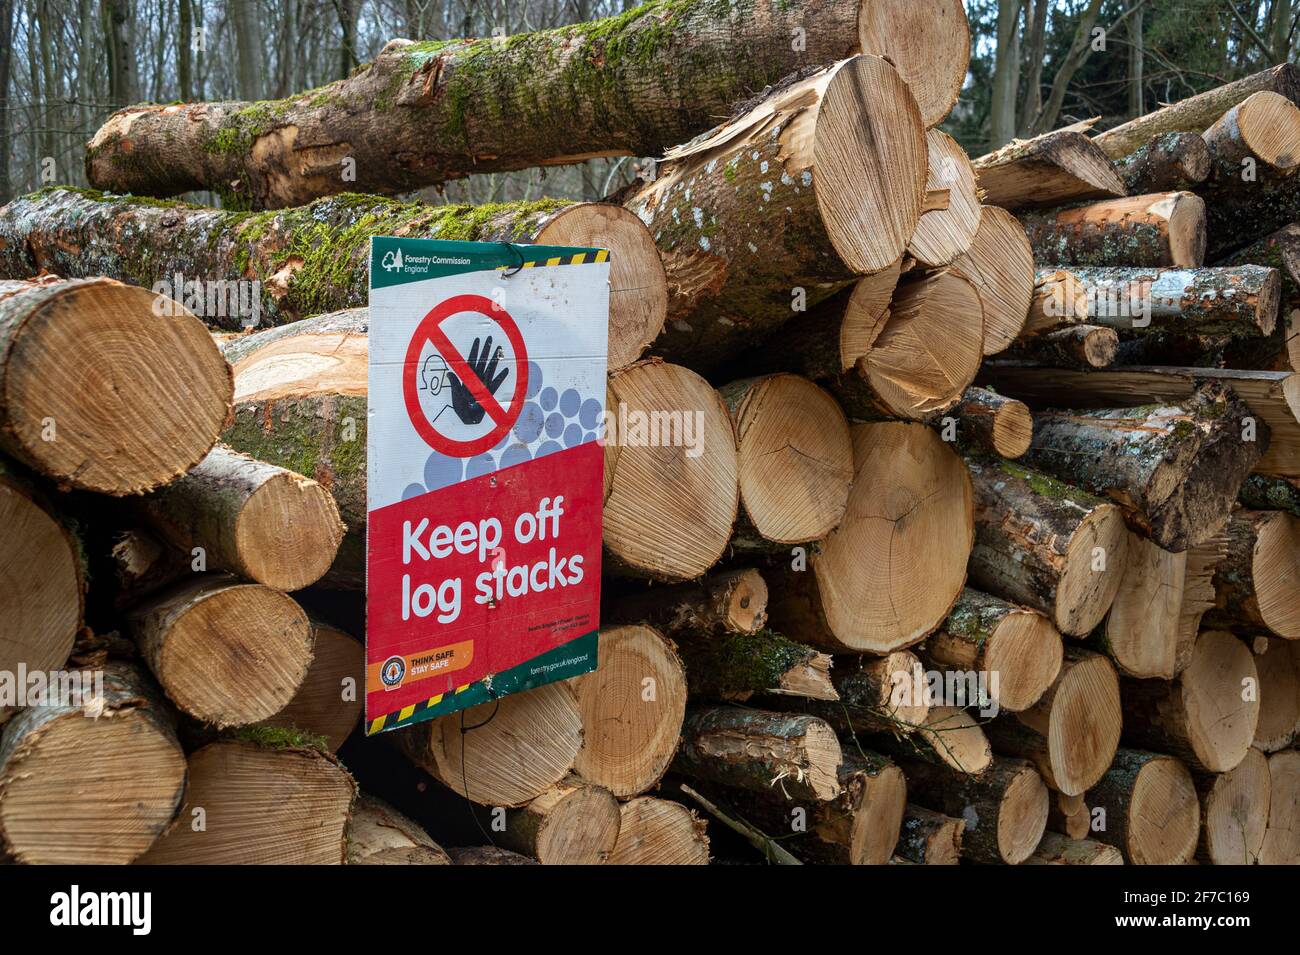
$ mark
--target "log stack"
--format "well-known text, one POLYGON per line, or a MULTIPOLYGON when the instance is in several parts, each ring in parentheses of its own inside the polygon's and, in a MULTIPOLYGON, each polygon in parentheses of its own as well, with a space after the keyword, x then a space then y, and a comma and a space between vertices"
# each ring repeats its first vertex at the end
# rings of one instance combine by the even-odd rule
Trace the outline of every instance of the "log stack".
POLYGON ((971 160, 939 129, 967 70, 967 23, 959 0, 795 0, 777 7, 656 0, 609 20, 494 42, 388 43, 375 63, 324 89, 278 101, 134 107, 115 113, 86 151, 93 192, 55 187, 0 208, 0 518, 0 670, 104 680, 90 700, 0 697, 0 856, 16 862, 430 864, 705 864, 711 862, 1093 865, 1300 862, 1300 363, 1300 207, 1294 207, 1300 88, 1294 67, 1279 67, 1099 134, 1085 122, 971 160), (595 245, 613 250, 604 458, 602 618, 597 670, 367 740, 362 734, 369 237, 396 233, 455 239, 595 245), (469 175, 652 152, 656 167, 603 202, 436 206, 385 197, 469 175), (255 315, 193 313, 157 290, 175 277, 256 282, 255 315), (166 198, 207 188, 254 211, 206 209, 166 198), (631 420, 689 420, 668 442, 646 441, 631 420), (355 156, 364 195, 340 195, 342 158, 355 156))

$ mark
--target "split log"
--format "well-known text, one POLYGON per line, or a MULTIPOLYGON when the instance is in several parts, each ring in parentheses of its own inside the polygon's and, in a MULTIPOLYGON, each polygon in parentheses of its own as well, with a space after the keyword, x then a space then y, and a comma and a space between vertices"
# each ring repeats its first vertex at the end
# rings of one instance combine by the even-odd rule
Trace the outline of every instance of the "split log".
POLYGON ((946 768, 960 774, 976 776, 986 771, 994 759, 989 740, 980 722, 965 709, 948 705, 931 705, 924 719, 912 734, 904 737, 880 735, 871 738, 866 744, 883 750, 901 760, 922 761, 946 768))
POLYGON ((908 796, 913 802, 949 816, 966 820, 966 829, 962 840, 961 855, 969 861, 990 864, 1020 864, 1032 854, 1043 836, 1048 814, 1048 792, 1038 772, 1026 760, 997 757, 979 776, 971 776, 919 761, 903 761, 901 765, 906 777, 908 796))
POLYGON ((1127 194, 1142 194, 1171 191, 1195 190, 1209 175, 1211 168, 1210 152, 1200 132, 1172 131, 1160 134, 1128 154, 1116 159, 1115 170, 1123 182, 1127 194))
POLYGON ((738 512, 738 466, 734 432, 724 401, 702 377, 680 366, 647 360, 624 370, 610 379, 609 392, 614 403, 608 414, 604 440, 619 447, 603 510, 603 539, 608 571, 660 580, 679 581, 697 578, 717 562, 725 550, 738 512))
POLYGON ((777 792, 792 800, 826 801, 840 794, 838 774, 842 753, 832 728, 816 717, 722 706, 689 708, 682 730, 681 744, 672 765, 673 771, 715 783, 762 792, 777 792))
POLYGON ((1184 604, 1184 587, 1189 552, 1172 553, 1140 535, 1129 532, 1127 536, 1125 572, 1105 620, 1092 635, 1093 645, 1112 660, 1122 675, 1133 678, 1170 680, 1174 677, 1181 614, 1184 604))
POLYGON ((1154 680, 1124 681, 1122 688, 1124 708, 1124 742, 1174 755, 1199 772, 1225 772, 1241 762, 1254 739, 1259 711, 1257 670, 1251 650, 1231 634, 1207 630, 1197 640, 1189 666, 1172 682, 1154 680))
POLYGON ((352 808, 346 831, 346 863, 350 865, 452 865, 451 857, 428 834, 422 827, 384 802, 367 794, 362 794, 352 808))
POLYGON ((1047 473, 1070 480, 1099 495, 1111 497, 1125 507, 1131 521, 1165 549, 1179 553, 1222 528, 1244 479, 1257 462, 1268 438, 1266 426, 1255 440, 1246 440, 1250 410, 1227 386, 1208 383, 1180 404, 1111 409, 1046 411, 1035 414, 1032 444, 1023 461, 1047 473))
MULTIPOLYGON (((68 658, 82 624, 85 605, 86 576, 81 542, 74 526, 56 513, 35 485, 10 464, 0 458, 0 525, 6 529, 0 544, 0 673, 10 674, 17 687, 21 670, 46 673, 63 665, 68 658)), ((0 724, 6 720, 14 708, 0 703, 0 724)))
POLYGON ((1273 333, 1264 343, 1248 342, 1232 342, 1239 347, 1226 349, 1224 363, 1231 367, 1253 367, 1272 370, 1300 370, 1300 223, 1293 222, 1229 255, 1218 264, 1225 266, 1255 264, 1277 269, 1281 280, 1279 318, 1273 333), (1263 345, 1247 349, 1245 345, 1263 345))
POLYGON ((959 423, 959 441, 964 449, 991 454, 1010 459, 1018 458, 1028 450, 1032 436, 1032 417, 1025 403, 1004 396, 985 388, 972 387, 967 389, 956 411, 959 423))
POLYGON ((931 129, 926 132, 927 167, 926 194, 946 193, 947 199, 942 208, 930 208, 923 211, 907 244, 906 251, 921 267, 934 268, 948 265, 969 250, 978 231, 983 211, 976 182, 976 172, 962 147, 950 136, 938 129, 931 129))
POLYGON ((1110 764, 1118 747, 1122 722, 1119 683, 1113 666, 1104 656, 1073 646, 1066 648, 1059 677, 1034 706, 1021 713, 1000 717, 987 725, 986 732, 996 752, 1031 760, 1049 787, 1067 795, 1081 795, 1100 779, 1110 764))
POLYGON ((519 807, 529 803, 563 779, 573 767, 582 742, 582 716, 577 699, 567 682, 548 684, 411 726, 394 735, 397 747, 419 767, 464 798, 481 805, 519 807))
POLYGON ((1200 133, 1212 125, 1225 111, 1259 90, 1269 90, 1300 102, 1300 75, 1293 64, 1281 64, 1229 84, 1222 85, 1143 115, 1094 137, 1093 141, 1114 160, 1130 153, 1164 133, 1181 131, 1200 133))
POLYGON ((1217 865, 1251 865, 1259 862, 1269 818, 1271 784, 1268 758, 1256 748, 1249 748, 1240 763, 1229 771, 1199 776, 1196 781, 1201 807, 1201 829, 1197 857, 1202 863, 1217 865))
MULTIPOLYGON (((256 215, 67 189, 55 189, 14 200, 0 210, 0 274, 27 277, 43 270, 77 278, 97 271, 150 288, 161 288, 197 298, 207 321, 232 330, 293 322, 309 316, 367 305, 371 235, 406 235, 455 240, 525 242, 610 249, 609 370, 615 370, 633 362, 660 331, 667 305, 666 279, 652 237, 634 216, 615 205, 545 200, 471 206, 432 205, 353 195, 324 198, 307 206, 256 215)), ((153 337, 158 319, 149 314, 148 333, 153 337)))
POLYGON ((325 739, 325 748, 336 753, 362 718, 364 706, 365 646, 351 635, 328 624, 311 620, 312 660, 302 684, 287 705, 277 713, 259 725, 296 729, 325 739))
POLYGON ((304 681, 312 658, 311 629, 305 613, 289 596, 261 585, 241 582, 227 575, 199 575, 156 594, 131 611, 127 622, 145 660, 172 702, 183 712, 219 729, 257 722, 275 714, 288 705, 304 681))
POLYGON ((1216 625, 1262 628, 1287 640, 1300 639, 1300 519, 1281 511, 1258 511, 1239 509, 1233 513, 1226 530, 1227 551, 1214 576, 1215 608, 1209 615, 1210 622, 1216 625))
POLYGON ((586 781, 604 787, 620 798, 635 796, 653 787, 665 772, 675 752, 685 711, 687 692, 686 672, 672 644, 651 628, 638 625, 602 629, 598 639, 598 669, 569 682, 577 698, 582 724, 582 743, 574 763, 575 772, 586 781))
POLYGON ((1119 849, 1129 864, 1189 864, 1195 853, 1200 831, 1200 807, 1192 776, 1180 761, 1168 755, 1122 748, 1115 755, 1114 762, 1088 794, 1087 799, 1097 817, 1093 827, 1093 838, 1119 849))
POLYGON ((539 864, 533 859, 515 852, 492 845, 487 846, 455 847, 447 850, 453 865, 535 865, 539 864))
POLYGON ((1252 746, 1266 753, 1273 753, 1293 745, 1300 727, 1300 671, 1293 643, 1271 639, 1263 653, 1256 653, 1255 660, 1259 680, 1258 693, 1260 704, 1259 718, 1252 746))
POLYGON ((357 784, 333 756, 308 748, 289 747, 273 748, 235 739, 210 743, 189 756, 187 793, 178 824, 137 861, 141 864, 278 864, 283 865, 344 864, 346 856, 345 830, 351 806, 357 794, 357 784))
POLYGON ((638 593, 616 598, 608 610, 602 609, 602 619, 611 623, 645 623, 671 638, 682 632, 715 634, 734 633, 753 633, 762 629, 766 622, 768 595, 767 585, 759 571, 752 569, 719 571, 699 581, 660 587, 650 587, 638 593))
POLYGON ((1023 337, 1004 353, 1007 358, 1045 367, 1077 368, 1087 370, 1108 367, 1114 363, 1119 351, 1119 337, 1113 329, 1089 324, 1076 324, 1029 336, 1023 337))
POLYGON ((634 184, 623 203, 648 226, 662 254, 669 285, 668 319, 654 353, 694 368, 707 369, 772 332, 792 316, 792 289, 802 289, 809 307, 863 275, 885 269, 899 258, 919 218, 925 189, 925 135, 916 102, 897 72, 880 57, 859 55, 773 91, 749 111, 665 155, 653 182, 634 184))
POLYGON ((1268 763, 1270 779, 1270 805, 1265 836, 1259 859, 1260 864, 1271 865, 1300 863, 1300 750, 1285 750, 1269 756, 1268 763))
POLYGON ((684 662, 690 698, 696 700, 745 702, 756 694, 778 694, 807 699, 828 700, 839 699, 831 678, 831 657, 765 628, 753 633, 730 633, 718 634, 681 632, 676 635, 677 646, 684 662))
POLYGON ((332 565, 346 530, 329 490, 312 479, 219 445, 184 476, 143 499, 137 507, 157 535, 173 546, 190 554, 201 548, 208 568, 227 571, 277 590, 296 591, 317 582, 332 565))
POLYGON ((1175 647, 1174 670, 1175 675, 1182 672, 1190 665, 1196 641, 1199 635, 1203 616, 1215 606, 1214 574, 1226 555, 1227 543, 1225 536, 1217 536, 1191 548, 1187 552, 1182 605, 1179 616, 1177 641, 1175 647))
POLYGON ((762 704, 765 708, 813 715, 825 721, 844 739, 853 739, 859 734, 882 732, 897 736, 906 736, 923 727, 929 713, 929 698, 920 661, 912 652, 904 650, 877 657, 840 658, 831 672, 829 683, 832 693, 819 699, 806 695, 797 699, 791 694, 769 693, 762 696, 762 704))
POLYGON ((709 842, 704 821, 693 811, 679 803, 668 800, 641 796, 620 805, 620 824, 617 842, 606 863, 613 865, 706 865, 709 861, 709 842))
POLYGON ((133 666, 109 662, 97 675, 88 670, 73 672, 90 683, 88 696, 53 695, 45 704, 26 707, 7 723, 0 739, 0 853, 17 863, 97 865, 129 863, 148 849, 175 821, 186 786, 186 761, 175 733, 175 718, 148 677, 133 666), (98 674, 102 688, 91 682, 98 674))
POLYGON ((922 807, 909 803, 906 808, 896 852, 904 859, 915 864, 938 865, 958 865, 961 857, 961 848, 965 826, 962 819, 949 817, 922 807))
POLYGON ((1054 268, 1038 268, 1035 275, 1035 285, 1029 313, 1020 337, 1041 333, 1071 323, 1087 323, 1090 305, 1086 289, 1073 270, 1054 268))
POLYGON ((1300 375, 1278 372, 1170 367, 1135 367, 1103 371, 1041 370, 996 363, 985 366, 980 382, 1032 404, 1077 408, 1100 408, 1153 403, 1181 402, 1194 394, 1198 387, 1207 382, 1219 382, 1229 387, 1245 402, 1259 423, 1266 425, 1271 437, 1255 468, 1262 473, 1300 478, 1300 375))
POLYGON ((747 94, 796 71, 866 51, 888 57, 916 93, 926 125, 940 123, 957 100, 969 57, 969 36, 963 7, 950 0, 908 3, 897 0, 804 0, 776 11, 737 3, 652 3, 603 20, 514 36, 429 42, 390 40, 374 62, 327 86, 278 101, 135 106, 115 113, 89 143, 85 167, 91 183, 116 192, 168 195, 207 189, 234 195, 258 208, 295 205, 352 187, 366 192, 402 193, 471 175, 577 162, 598 156, 655 155, 705 129, 747 94), (345 182, 339 167, 345 158, 355 161, 356 183, 345 182), (796 30, 805 42, 790 42, 796 30))
POLYGON ((1022 213, 1019 217, 1027 233, 1037 262, 1054 265, 1064 265, 1152 267, 1157 266, 1198 267, 1203 264, 1206 245, 1206 204, 1200 197, 1189 192, 1164 192, 1107 200, 1081 206, 1035 213, 1022 213))
POLYGON ((1008 461, 981 461, 971 458, 967 462, 974 490, 975 541, 969 567, 972 586, 1045 613, 1062 634, 1080 637, 1090 632, 1108 612, 1124 572, 1124 520, 1118 507, 1052 478, 1008 461))
MULTIPOLYGON (((158 487, 185 473, 209 452, 230 410, 231 373, 200 321, 175 301, 101 277, 64 282, 49 274, 33 281, 0 281, 0 450, 60 485, 116 496, 136 494, 158 487)), ((16 267, 0 269, 4 276, 36 275, 16 267)))
POLYGON ((806 379, 793 374, 778 374, 735 381, 718 389, 730 411, 736 439, 738 479, 741 503, 739 541, 761 548, 802 543, 822 538, 838 526, 843 517, 852 477, 852 448, 847 419, 833 397, 806 379))
POLYGON ((925 641, 923 654, 926 662, 941 669, 988 675, 991 702, 1008 711, 1022 711, 1032 706, 1055 680, 1059 672, 1063 650, 1060 634, 1043 615, 969 588, 965 588, 944 623, 925 641))
POLYGON ((1037 206, 1050 206, 1126 195, 1125 187, 1109 158, 1078 127, 1069 127, 1026 140, 1015 140, 998 150, 974 160, 979 186, 987 203, 1009 209, 1037 206))
POLYGON ((968 249, 953 262, 952 269, 975 285, 982 309, 984 322, 983 354, 988 355, 1002 351, 1021 333, 1028 315, 1035 282, 1033 251, 1019 222, 1012 214, 997 206, 985 205, 981 213, 978 227, 968 249))
POLYGON ((1046 832, 1035 853, 1025 861, 1025 865, 1124 865, 1123 854, 1114 847, 1089 839, 1074 839, 1063 836, 1055 832, 1046 832))
POLYGON ((769 580, 773 595, 768 607, 773 628, 795 640, 832 651, 886 653, 918 643, 942 621, 961 590, 972 538, 970 481, 960 458, 930 428, 914 423, 853 424, 854 480, 844 521, 808 555, 806 570, 783 566, 769 580))
POLYGON ((546 791, 523 807, 507 813, 505 830, 499 836, 506 847, 536 859, 543 865, 586 865, 603 864, 613 852, 619 835, 620 805, 609 790, 569 779, 546 791))

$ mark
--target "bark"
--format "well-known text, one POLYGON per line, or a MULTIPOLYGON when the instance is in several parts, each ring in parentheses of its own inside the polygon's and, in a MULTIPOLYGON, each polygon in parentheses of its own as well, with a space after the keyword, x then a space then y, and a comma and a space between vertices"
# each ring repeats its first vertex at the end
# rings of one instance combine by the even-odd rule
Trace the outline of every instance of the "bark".
POLYGON ((643 622, 674 638, 679 632, 718 634, 746 634, 760 631, 766 622, 768 590, 762 575, 754 569, 720 571, 699 581, 664 587, 653 587, 632 595, 617 598, 603 616, 611 623, 643 622))
POLYGON ((1076 324, 1023 337, 1004 353, 1008 359, 1027 362, 1034 366, 1085 369, 1105 368, 1113 364, 1119 351, 1119 337, 1113 329, 1091 324, 1076 324))
POLYGON ((1037 262, 1063 266, 1078 265, 1147 267, 1156 266, 1200 267, 1204 259, 1206 243, 1206 207, 1203 200, 1190 192, 1164 192, 1103 201, 1065 209, 1021 214, 1037 262))
POLYGON ((906 808, 896 851, 904 860, 917 864, 958 865, 961 855, 961 849, 965 828, 963 820, 946 816, 910 803, 906 808))
POLYGON ((109 100, 113 105, 124 106, 137 99, 137 71, 131 34, 133 17, 131 0, 105 0, 101 6, 105 49, 107 54, 109 83, 109 100))
POLYGON ((900 736, 911 734, 923 726, 929 714, 929 705, 924 686, 919 682, 922 676, 920 660, 910 651, 897 651, 882 657, 866 657, 841 661, 830 672, 831 693, 824 699, 773 694, 763 695, 762 705, 769 709, 810 714, 824 720, 843 738, 854 739, 859 733, 882 732, 900 736))
POLYGON ((1285 511, 1293 516, 1300 517, 1300 481, 1259 474, 1251 474, 1246 479, 1239 492, 1238 501, 1245 508, 1255 510, 1276 510, 1285 511))
POLYGON ((453 865, 535 865, 539 863, 528 857, 512 851, 494 846, 474 846, 472 847, 455 847, 447 851, 453 865))
POLYGON ((691 699, 744 702, 755 694, 771 692, 831 701, 838 696, 831 683, 831 657, 769 630, 761 630, 754 633, 725 634, 693 633, 684 630, 676 634, 677 645, 685 664, 691 699))
POLYGON ((1110 161, 1078 127, 1071 127, 1026 140, 1015 140, 995 152, 976 158, 973 162, 985 203, 1009 209, 1056 205, 1125 195, 1125 188, 1110 161))
POLYGON ((347 865, 451 865, 451 858, 419 825, 379 799, 369 795, 361 795, 353 808, 347 824, 346 839, 347 865))
POLYGON ((1133 195, 1173 191, 1195 190, 1209 175, 1211 167, 1210 153, 1203 137, 1199 132, 1185 132, 1173 131, 1160 134, 1128 154, 1116 159, 1115 168, 1124 185, 1127 194, 1133 195))
POLYGON ((993 454, 1010 459, 1018 458, 1028 449, 1032 435, 1032 418, 1026 404, 1004 396, 985 388, 969 387, 956 410, 959 423, 959 440, 964 450, 978 454, 993 454))
POLYGON ((1080 838, 1076 839, 1066 837, 1054 832, 1048 832, 1033 855, 1024 864, 1031 865, 1114 865, 1124 864, 1122 854, 1111 846, 1089 839, 1080 838))
POLYGON ((1265 630, 1286 639, 1300 639, 1299 581, 1296 575, 1294 549, 1300 529, 1300 519, 1283 511, 1238 509, 1232 515, 1225 532, 1227 549, 1214 574, 1215 606, 1208 619, 1218 625, 1249 630, 1265 630))
POLYGON ((1186 864, 1191 861, 1196 847, 1199 824, 1199 809, 1192 778, 1183 764, 1170 756, 1126 748, 1118 751, 1109 769, 1087 795, 1089 805, 1102 813, 1092 828, 1092 838, 1119 849, 1129 864, 1186 864))
POLYGON ((1300 225, 1292 223, 1233 253, 1218 263, 1226 267, 1251 263, 1277 269, 1281 279, 1279 317, 1272 334, 1263 341, 1230 341, 1224 350, 1223 363, 1229 367, 1281 370, 1300 370, 1300 225))

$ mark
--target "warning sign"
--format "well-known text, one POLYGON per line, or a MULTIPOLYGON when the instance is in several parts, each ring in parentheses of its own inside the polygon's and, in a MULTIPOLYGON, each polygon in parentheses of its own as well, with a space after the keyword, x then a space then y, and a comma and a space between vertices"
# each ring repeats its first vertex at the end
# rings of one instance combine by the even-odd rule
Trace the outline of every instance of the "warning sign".
POLYGON ((368 466, 366 719, 368 733, 381 732, 596 668, 603 454, 597 441, 604 414, 608 303, 608 253, 603 250, 375 237, 371 253, 368 466))

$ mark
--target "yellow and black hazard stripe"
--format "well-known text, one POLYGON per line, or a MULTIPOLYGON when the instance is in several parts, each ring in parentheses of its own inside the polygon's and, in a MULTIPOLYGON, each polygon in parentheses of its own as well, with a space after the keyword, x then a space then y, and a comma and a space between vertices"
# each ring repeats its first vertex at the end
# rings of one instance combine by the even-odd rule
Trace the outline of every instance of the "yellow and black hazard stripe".
POLYGON ((462 685, 449 693, 440 694, 372 720, 366 735, 373 735, 387 728, 392 728, 405 722, 428 710, 437 707, 444 699, 461 694, 481 684, 481 680, 479 683, 462 685))
MULTIPOLYGON (((601 263, 607 261, 609 256, 609 251, 601 249, 593 253, 581 253, 568 256, 557 256, 544 259, 528 260, 512 265, 497 266, 497 270, 507 270, 566 265, 579 265, 591 263, 601 263)), ((527 246, 520 246, 520 250, 525 250, 527 246)))

